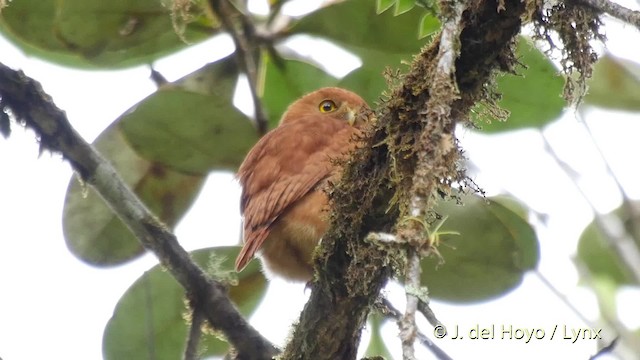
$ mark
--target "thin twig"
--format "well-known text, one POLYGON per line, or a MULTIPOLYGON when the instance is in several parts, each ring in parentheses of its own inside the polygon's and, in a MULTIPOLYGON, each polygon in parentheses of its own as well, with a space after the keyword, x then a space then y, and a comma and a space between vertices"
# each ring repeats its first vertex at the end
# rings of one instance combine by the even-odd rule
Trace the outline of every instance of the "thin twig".
POLYGON ((210 324, 224 333, 229 341, 239 352, 239 359, 270 359, 278 350, 250 325, 237 310, 226 294, 225 286, 217 281, 211 279, 191 260, 190 256, 179 244, 174 234, 170 232, 168 227, 156 218, 124 182, 111 164, 107 161, 73 129, 64 112, 55 106, 50 97, 42 89, 40 84, 20 71, 15 71, 0 63, 0 93, 4 106, 9 108, 15 118, 36 133, 42 150, 61 153, 87 184, 93 187, 126 225, 145 248, 153 252, 163 265, 184 288, 190 301, 195 308, 203 309, 210 324))
POLYGON ((620 219, 614 216, 610 217, 606 217, 605 215, 599 214, 593 202, 580 185, 574 171, 569 164, 568 164, 559 157, 543 132, 541 132, 542 139, 548 152, 555 160, 560 167, 574 183, 578 191, 589 205, 593 211, 595 224, 603 233, 611 246, 609 248, 615 253, 618 258, 622 260, 621 264, 626 268, 636 283, 640 283, 640 254, 634 242, 624 230, 624 226, 620 224, 610 224, 613 222, 621 223, 620 219))
POLYGON ((205 320, 204 314, 201 310, 196 307, 192 306, 192 313, 190 330, 185 348, 183 359, 186 360, 198 360, 198 348, 201 337, 202 331, 202 326, 205 320))
POLYGON ((619 339, 620 338, 616 337, 610 343, 599 350, 593 355, 588 359, 590 360, 594 360, 599 357, 603 355, 611 353, 614 349, 619 339))
POLYGON ((209 2, 213 11, 232 38, 236 48, 235 52, 240 66, 246 75, 249 85, 254 106, 256 125, 260 135, 264 135, 268 130, 268 122, 264 112, 258 91, 258 71, 256 59, 259 50, 258 39, 255 27, 251 19, 226 0, 210 0, 209 2), (241 23, 238 27, 233 21, 234 18, 239 18, 241 23))
POLYGON ((640 213, 629 197, 620 180, 611 166, 606 157, 602 148, 596 139, 587 121, 583 117, 581 111, 576 111, 575 115, 578 121, 585 129, 590 138, 593 145, 597 151, 605 166, 607 173, 611 176, 623 198, 622 207, 629 218, 635 220, 630 222, 631 229, 630 234, 637 242, 640 241, 640 224, 634 219, 640 219, 640 213))
MULTIPOLYGON (((625 326, 617 316, 616 314, 606 309, 601 308, 600 316, 603 322, 609 329, 605 329, 602 340, 606 341, 612 337, 619 338, 623 345, 636 353, 640 353, 640 344, 637 344, 636 335, 625 326), (614 333, 613 336, 609 334, 614 333)), ((582 280, 586 284, 591 286, 594 291, 599 303, 603 302, 601 291, 594 289, 597 281, 586 268, 583 262, 577 259, 576 266, 582 280)))
POLYGON ((577 1, 585 4, 599 11, 606 13, 611 16, 622 21, 632 25, 639 29, 640 29, 640 11, 634 10, 629 9, 616 3, 612 1, 606 0, 577 0, 577 1))
POLYGON ((429 303, 423 299, 420 299, 420 300, 418 304, 418 309, 429 322, 433 327, 438 326, 443 324, 437 319, 437 318, 434 312, 433 311, 430 307, 429 303))
POLYGON ((577 309, 573 303, 559 290, 554 286, 537 268, 533 272, 544 285, 563 303, 582 321, 591 328, 595 327, 593 322, 588 319, 582 312, 577 309))
POLYGON ((151 66, 150 73, 150 78, 154 83, 157 88, 160 88, 165 85, 169 83, 169 81, 159 72, 152 67, 151 66))
POLYGON ((420 275, 421 271, 420 262, 420 257, 414 249, 408 248, 408 261, 405 278, 405 282, 406 306, 404 314, 398 323, 400 328, 400 337, 402 344, 403 359, 407 360, 411 360, 415 359, 415 351, 413 345, 418 331, 415 316, 418 307, 419 299, 416 293, 420 287, 420 275))
MULTIPOLYGON (((426 348, 433 353, 436 358, 440 360, 453 360, 447 353, 434 343, 424 334, 418 330, 416 333, 416 337, 420 343, 426 348)), ((382 314, 391 318, 397 322, 401 321, 402 315, 400 311, 396 308, 385 298, 383 298, 380 303, 383 308, 382 314)))

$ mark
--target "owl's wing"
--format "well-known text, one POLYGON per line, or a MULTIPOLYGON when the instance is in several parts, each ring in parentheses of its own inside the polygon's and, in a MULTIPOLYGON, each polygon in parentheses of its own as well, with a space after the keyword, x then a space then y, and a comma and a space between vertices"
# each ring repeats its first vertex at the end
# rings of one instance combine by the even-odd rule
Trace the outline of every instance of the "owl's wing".
POLYGON ((241 199, 241 208, 244 218, 244 245, 236 261, 236 267, 238 271, 245 267, 269 235, 272 225, 287 208, 310 192, 322 181, 330 177, 336 170, 330 159, 338 157, 348 152, 352 146, 351 139, 356 130, 343 121, 311 116, 281 125, 264 136, 249 153, 238 171, 238 177, 243 189, 241 199))

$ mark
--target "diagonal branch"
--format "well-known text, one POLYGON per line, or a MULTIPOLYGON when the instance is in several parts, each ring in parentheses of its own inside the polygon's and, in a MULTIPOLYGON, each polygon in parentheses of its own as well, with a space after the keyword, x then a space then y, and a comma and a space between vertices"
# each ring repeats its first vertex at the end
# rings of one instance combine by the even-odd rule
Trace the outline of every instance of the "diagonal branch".
POLYGON ((632 10, 609 0, 574 0, 580 3, 587 5, 601 12, 603 12, 617 19, 632 25, 639 29, 640 29, 640 11, 636 10, 632 10))
MULTIPOLYGON (((640 253, 637 248, 634 240, 628 232, 624 230, 624 226, 619 218, 615 216, 609 216, 598 213, 596 206, 580 184, 579 180, 571 166, 562 160, 558 155, 546 136, 542 131, 541 136, 547 151, 554 159, 559 166, 574 184, 576 189, 589 205, 594 215, 594 222, 597 227, 602 233, 610 246, 608 247, 616 256, 616 258, 621 260, 619 263, 632 278, 635 283, 640 283, 640 253)), ((624 200, 626 197, 623 189, 619 187, 622 194, 624 200)), ((608 163, 604 157, 603 157, 604 164, 608 163)))
MULTIPOLYGON (((436 358, 440 360, 452 360, 452 358, 443 350, 438 346, 429 338, 424 334, 417 329, 416 336, 417 340, 426 348, 433 353, 436 358)), ((390 317, 398 322, 402 321, 402 316, 401 312, 397 309, 386 299, 382 299, 381 305, 382 309, 380 309, 383 314, 390 317)))
POLYGON ((588 359, 590 360, 594 360, 604 355, 612 353, 616 346, 619 339, 619 338, 616 337, 609 343, 600 349, 593 355, 588 359))
POLYGON ((258 38, 252 20, 239 10, 227 0, 208 0, 213 11, 232 38, 236 48, 235 53, 237 57, 240 67, 247 76, 254 108, 257 128, 260 135, 264 135, 268 130, 268 123, 258 92, 258 66, 256 62, 256 57, 259 51, 258 38), (240 18, 240 28, 233 21, 234 18, 240 18))
POLYGON ((40 141, 41 150, 61 153, 85 182, 94 188, 128 227, 145 248, 153 252, 159 259, 161 263, 185 289, 193 307, 204 312, 207 319, 213 327, 222 331, 237 350, 239 359, 268 359, 277 352, 276 348, 256 331, 241 315, 227 296, 224 285, 207 277, 204 273, 191 259, 189 255, 179 244, 175 236, 145 206, 125 184, 110 164, 88 143, 73 129, 64 112, 57 108, 48 95, 44 93, 39 83, 25 76, 22 72, 13 70, 0 63, 0 97, 4 106, 3 111, 10 110, 13 116, 27 127, 35 131, 40 141))

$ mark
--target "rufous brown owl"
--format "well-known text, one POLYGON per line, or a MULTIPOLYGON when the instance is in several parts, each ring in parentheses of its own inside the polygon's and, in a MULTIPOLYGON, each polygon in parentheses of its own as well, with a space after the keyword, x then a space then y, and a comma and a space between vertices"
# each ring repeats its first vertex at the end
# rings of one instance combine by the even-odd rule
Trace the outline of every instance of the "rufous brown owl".
POLYGON ((294 281, 310 281, 313 276, 312 258, 314 249, 328 228, 329 202, 325 191, 330 182, 338 182, 342 168, 334 161, 344 157, 357 146, 363 126, 367 123, 371 112, 365 101, 359 96, 347 90, 332 87, 321 89, 306 95, 291 104, 283 116, 278 127, 267 133, 249 152, 238 171, 238 178, 242 187, 241 210, 243 217, 243 233, 244 245, 236 260, 236 269, 240 272, 255 255, 259 255, 267 274, 280 276, 294 281))

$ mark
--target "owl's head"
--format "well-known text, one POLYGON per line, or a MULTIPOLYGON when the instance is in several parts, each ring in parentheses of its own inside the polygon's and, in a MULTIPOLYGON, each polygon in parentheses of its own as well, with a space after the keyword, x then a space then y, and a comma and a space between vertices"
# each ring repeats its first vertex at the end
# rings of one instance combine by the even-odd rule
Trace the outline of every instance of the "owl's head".
POLYGON ((306 95, 289 106, 282 118, 281 123, 286 123, 311 115, 318 115, 345 121, 349 123, 351 126, 360 127, 366 123, 372 112, 366 102, 358 95, 350 91, 335 87, 325 87, 306 95))

